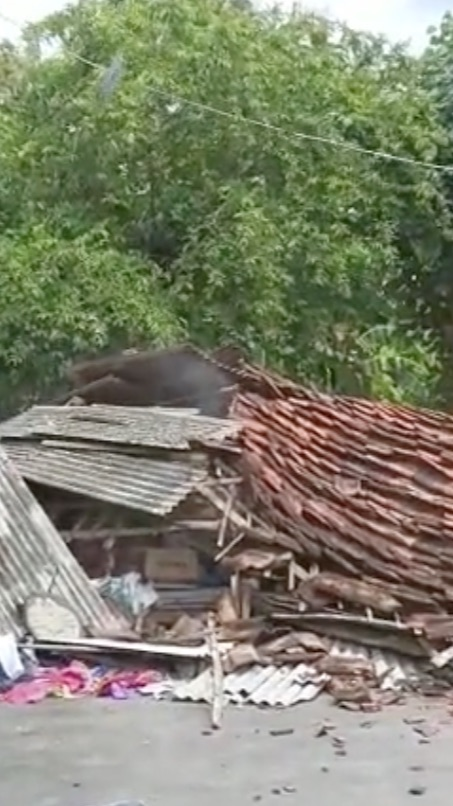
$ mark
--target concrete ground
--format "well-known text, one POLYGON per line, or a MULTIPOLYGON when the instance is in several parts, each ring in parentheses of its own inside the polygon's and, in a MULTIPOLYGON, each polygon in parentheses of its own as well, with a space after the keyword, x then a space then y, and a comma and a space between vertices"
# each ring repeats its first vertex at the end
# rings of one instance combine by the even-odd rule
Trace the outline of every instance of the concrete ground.
POLYGON ((146 806, 242 806, 253 803, 294 806, 304 803, 327 806, 404 806, 418 799, 432 806, 451 804, 453 781, 453 717, 449 717, 446 703, 415 702, 408 706, 393 706, 378 714, 351 713, 334 707, 326 698, 286 711, 261 711, 253 707, 227 709, 222 731, 210 734, 208 706, 158 703, 143 699, 129 702, 87 701, 51 701, 30 707, 0 706, 0 806, 106 806, 124 800, 139 799, 146 806))

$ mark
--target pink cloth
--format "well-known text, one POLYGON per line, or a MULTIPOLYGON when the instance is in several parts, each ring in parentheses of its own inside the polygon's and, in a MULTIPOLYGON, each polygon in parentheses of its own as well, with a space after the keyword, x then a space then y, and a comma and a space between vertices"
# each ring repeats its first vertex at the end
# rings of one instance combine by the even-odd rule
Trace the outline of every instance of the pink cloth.
POLYGON ((92 669, 79 661, 75 661, 64 667, 42 667, 37 670, 33 679, 17 682, 10 690, 0 693, 0 702, 15 704, 35 704, 50 696, 70 699, 85 696, 111 696, 117 699, 126 699, 129 694, 160 680, 162 675, 152 670, 137 671, 133 670, 115 670, 96 667, 92 669))

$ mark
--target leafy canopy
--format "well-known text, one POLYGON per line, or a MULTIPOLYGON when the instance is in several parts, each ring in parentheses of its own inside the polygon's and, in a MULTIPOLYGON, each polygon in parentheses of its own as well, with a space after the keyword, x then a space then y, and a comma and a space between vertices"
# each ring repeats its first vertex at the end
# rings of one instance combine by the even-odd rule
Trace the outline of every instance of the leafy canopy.
POLYGON ((25 48, 4 50, 0 127, 0 252, 4 292, 0 296, 0 368, 4 387, 30 392, 54 382, 71 356, 133 343, 165 343, 187 336, 207 347, 228 340, 244 345, 255 358, 324 387, 426 403, 432 401, 439 372, 439 336, 422 298, 428 279, 438 270, 450 240, 450 214, 439 172, 409 163, 384 160, 341 146, 342 142, 423 162, 439 161, 448 140, 429 91, 420 79, 424 64, 382 40, 334 26, 322 18, 300 12, 285 15, 254 12, 249 4, 222 0, 85 0, 27 30, 25 48))

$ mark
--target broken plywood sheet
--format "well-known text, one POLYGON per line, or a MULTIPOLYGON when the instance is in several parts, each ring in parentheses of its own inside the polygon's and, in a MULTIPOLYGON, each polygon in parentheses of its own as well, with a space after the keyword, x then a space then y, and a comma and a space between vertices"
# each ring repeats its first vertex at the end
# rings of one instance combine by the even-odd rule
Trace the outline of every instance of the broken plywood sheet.
POLYGON ((0 446, 0 632, 20 631, 18 608, 33 596, 49 595, 71 609, 77 617, 82 627, 98 634, 126 629, 126 623, 115 617, 97 592, 18 472, 8 459, 4 450, 0 446))

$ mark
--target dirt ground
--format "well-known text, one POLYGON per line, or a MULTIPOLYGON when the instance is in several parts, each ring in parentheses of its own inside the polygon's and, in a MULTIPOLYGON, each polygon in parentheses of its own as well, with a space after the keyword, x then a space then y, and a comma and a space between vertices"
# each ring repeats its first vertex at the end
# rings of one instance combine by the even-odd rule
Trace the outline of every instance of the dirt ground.
POLYGON ((127 702, 92 701, 52 701, 26 708, 0 706, 0 806, 104 806, 136 798, 146 806, 244 806, 249 803, 295 806, 303 803, 327 806, 404 806, 420 799, 431 806, 451 804, 453 780, 453 717, 449 716, 446 705, 415 701, 409 705, 389 707, 384 713, 367 715, 347 712, 334 707, 327 698, 286 711, 261 711, 253 707, 227 709, 222 731, 210 733, 207 705, 155 703, 145 699, 127 702))

